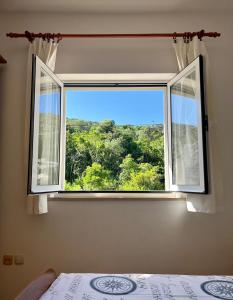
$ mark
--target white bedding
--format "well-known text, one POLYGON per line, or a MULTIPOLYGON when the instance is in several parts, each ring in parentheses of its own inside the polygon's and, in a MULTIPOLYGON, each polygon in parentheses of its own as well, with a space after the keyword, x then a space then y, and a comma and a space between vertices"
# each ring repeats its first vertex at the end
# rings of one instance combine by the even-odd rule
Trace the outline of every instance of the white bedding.
POLYGON ((224 299, 229 300, 233 299, 233 276, 201 276, 179 275, 128 274, 84 274, 74 273, 68 274, 62 273, 54 282, 48 290, 39 300, 160 300, 164 299, 168 300, 195 299, 224 299))

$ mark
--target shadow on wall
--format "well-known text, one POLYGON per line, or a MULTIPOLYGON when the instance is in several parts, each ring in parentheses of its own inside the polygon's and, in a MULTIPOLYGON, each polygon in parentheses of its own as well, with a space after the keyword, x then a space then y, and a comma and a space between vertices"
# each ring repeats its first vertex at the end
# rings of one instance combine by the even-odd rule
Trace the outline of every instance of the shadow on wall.
MULTIPOLYGON (((0 64, 0 99, 4 99, 4 95, 6 84, 6 75, 5 75, 7 71, 7 65, 5 64, 0 64)), ((4 114, 3 103, 5 102, 1 101, 0 102, 0 140, 2 136, 3 124, 3 112, 4 114)), ((2 157, 2 147, 0 147, 0 157, 2 157)))

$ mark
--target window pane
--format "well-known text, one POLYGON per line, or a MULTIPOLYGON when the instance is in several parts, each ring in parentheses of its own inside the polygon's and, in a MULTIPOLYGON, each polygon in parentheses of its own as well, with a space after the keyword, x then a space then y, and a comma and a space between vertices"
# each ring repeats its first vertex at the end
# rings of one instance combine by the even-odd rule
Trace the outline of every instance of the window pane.
POLYGON ((61 106, 60 100, 61 98, 61 89, 59 85, 50 77, 42 70, 41 73, 40 96, 39 111, 39 118, 38 151, 37 179, 37 185, 55 185, 59 184, 59 174, 60 154, 59 156, 60 148, 60 128, 61 106))
POLYGON ((187 75, 183 77, 171 86, 171 105, 172 139, 172 183, 176 185, 183 185, 196 186, 200 185, 200 181, 199 150, 199 146, 198 148, 200 137, 199 138, 200 114, 200 97, 197 90, 196 75, 195 66, 187 75))
POLYGON ((106 89, 102 88, 91 90, 82 90, 81 88, 71 89, 66 88, 66 190, 93 191, 143 191, 164 190, 164 90, 160 89, 134 88, 117 89, 111 88, 106 89))

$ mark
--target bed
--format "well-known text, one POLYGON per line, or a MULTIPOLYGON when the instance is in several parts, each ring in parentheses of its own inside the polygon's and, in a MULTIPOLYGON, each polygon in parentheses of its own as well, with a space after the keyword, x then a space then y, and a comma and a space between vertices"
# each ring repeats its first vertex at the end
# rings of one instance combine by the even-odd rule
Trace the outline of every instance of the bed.
POLYGON ((78 273, 61 273, 57 278, 53 280, 50 286, 44 290, 40 286, 40 294, 35 295, 35 291, 26 295, 22 293, 15 299, 20 300, 106 300, 163 300, 198 299, 220 299, 229 300, 233 299, 233 276, 204 276, 182 275, 137 274, 96 274, 92 273, 88 274, 78 273))

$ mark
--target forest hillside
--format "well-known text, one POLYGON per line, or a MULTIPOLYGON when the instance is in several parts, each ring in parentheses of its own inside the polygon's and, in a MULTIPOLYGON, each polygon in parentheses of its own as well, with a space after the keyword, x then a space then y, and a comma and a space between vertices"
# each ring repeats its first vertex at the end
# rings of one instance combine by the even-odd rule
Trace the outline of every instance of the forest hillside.
POLYGON ((164 137, 162 124, 148 125, 116 125, 113 120, 104 120, 101 122, 94 122, 75 119, 67 119, 66 130, 66 179, 65 190, 104 191, 141 191, 164 190, 164 137))

